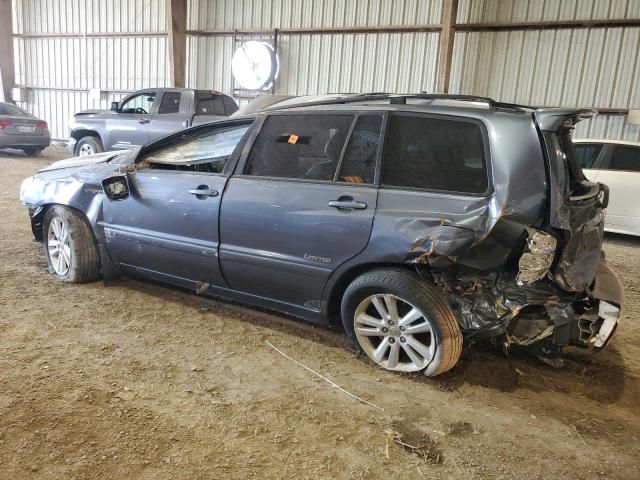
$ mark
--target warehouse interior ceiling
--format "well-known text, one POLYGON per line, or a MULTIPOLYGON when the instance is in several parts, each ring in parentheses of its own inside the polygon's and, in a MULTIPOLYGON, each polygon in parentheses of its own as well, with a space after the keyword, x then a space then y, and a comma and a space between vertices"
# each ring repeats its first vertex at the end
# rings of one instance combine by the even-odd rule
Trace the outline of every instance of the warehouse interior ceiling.
POLYGON ((231 59, 238 42, 256 38, 275 44, 280 60, 280 72, 273 91, 278 94, 300 95, 333 92, 430 92, 441 91, 488 96, 504 101, 541 106, 583 106, 599 108, 602 114, 579 125, 576 137, 640 140, 640 126, 626 122, 627 109, 640 107, 640 90, 636 87, 640 72, 640 2, 633 0, 330 0, 319 1, 151 0, 58 1, 0 0, 12 13, 12 35, 4 32, 8 45, 13 41, 12 59, 0 50, 0 61, 5 89, 11 90, 19 104, 49 122, 55 139, 67 138, 68 123, 75 112, 90 108, 104 108, 135 89, 179 85, 234 94, 241 104, 250 98, 238 89, 231 72, 231 59))

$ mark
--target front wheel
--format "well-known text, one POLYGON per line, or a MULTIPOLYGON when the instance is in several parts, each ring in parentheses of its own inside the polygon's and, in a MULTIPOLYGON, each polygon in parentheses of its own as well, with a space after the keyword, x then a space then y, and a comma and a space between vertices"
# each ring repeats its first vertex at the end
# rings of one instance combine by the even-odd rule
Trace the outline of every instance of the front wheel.
POLYGON ((54 206, 47 211, 44 218, 44 246, 50 272, 59 280, 72 283, 83 283, 98 280, 100 264, 98 253, 90 226, 79 212, 63 206, 54 206))
POLYGON ((435 376, 450 370, 457 362, 461 354, 463 339, 458 323, 450 307, 436 287, 415 273, 399 269, 388 269, 369 272, 357 277, 346 290, 341 304, 341 314, 344 327, 356 346, 378 365, 388 370, 403 372, 423 371, 426 376, 435 376))
POLYGON ((76 156, 84 156, 91 155, 103 152, 104 148, 102 143, 100 139, 94 136, 85 136, 78 141, 75 148, 75 152, 76 156))

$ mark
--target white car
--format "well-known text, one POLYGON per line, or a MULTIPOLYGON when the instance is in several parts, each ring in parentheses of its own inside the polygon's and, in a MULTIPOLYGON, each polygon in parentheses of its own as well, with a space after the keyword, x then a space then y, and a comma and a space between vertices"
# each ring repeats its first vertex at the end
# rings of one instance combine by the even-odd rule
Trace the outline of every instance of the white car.
POLYGON ((606 184, 609 188, 610 195, 605 224, 605 231, 640 236, 640 203, 637 196, 640 189, 640 142, 633 142, 613 140, 582 139, 573 141, 577 155, 586 177, 590 180, 606 184))

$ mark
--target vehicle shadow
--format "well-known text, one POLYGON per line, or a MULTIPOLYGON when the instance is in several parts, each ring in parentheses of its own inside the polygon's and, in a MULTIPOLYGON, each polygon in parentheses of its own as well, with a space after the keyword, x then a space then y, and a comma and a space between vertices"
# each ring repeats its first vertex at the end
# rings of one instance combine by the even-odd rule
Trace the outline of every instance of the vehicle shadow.
POLYGON ((604 237, 605 242, 611 244, 618 246, 636 247, 640 246, 640 237, 630 235, 622 234, 615 233, 605 232, 604 237))
POLYGON ((331 325, 327 326, 310 322, 286 314, 248 305, 225 299, 196 295, 193 291, 172 286, 146 279, 128 278, 122 278, 104 284, 108 288, 112 286, 119 286, 162 299, 172 296, 176 298, 176 302, 199 311, 214 311, 218 315, 230 318, 234 320, 270 329, 274 331, 318 342, 329 347, 347 348, 355 352, 341 325, 331 325))
MULTIPOLYGON (((534 393, 553 392, 568 400, 579 397, 605 404, 617 403, 625 392, 628 397, 626 372, 622 357, 613 344, 606 350, 606 359, 600 355, 576 351, 564 355, 565 367, 554 369, 526 352, 514 350, 507 356, 490 343, 480 343, 465 350, 457 366, 451 371, 436 378, 428 378, 418 374, 397 374, 398 378, 431 385, 446 391, 459 391, 470 385, 482 387, 516 396, 526 396, 527 392, 534 393)), ((324 346, 344 348, 357 353, 340 325, 326 326, 313 324, 282 314, 237 303, 197 296, 190 292, 147 280, 123 279, 114 283, 154 297, 166 299, 169 291, 173 292, 177 302, 197 310, 212 308, 220 315, 242 322, 316 342, 324 346)), ((359 354, 358 359, 373 369, 377 369, 366 356, 359 354)), ((640 389, 634 384, 632 389, 640 394, 640 389)))
MULTIPOLYGON (((562 357, 565 366, 555 369, 525 351, 512 350, 507 356, 488 344, 478 344, 467 350, 454 370, 440 377, 425 380, 438 384, 442 388, 449 390, 457 390, 466 385, 475 385, 510 394, 518 392, 518 396, 526 396, 528 392, 533 393, 552 392, 562 394, 565 399, 580 397, 604 404, 610 404, 619 402, 623 395, 629 396, 626 371, 623 359, 614 345, 608 347, 606 360, 598 354, 569 349, 562 357)), ((637 391, 637 385, 633 385, 633 389, 637 391)))
POLYGON ((29 156, 26 153, 21 150, 13 149, 0 149, 0 155, 4 157, 23 157, 34 158, 29 156))

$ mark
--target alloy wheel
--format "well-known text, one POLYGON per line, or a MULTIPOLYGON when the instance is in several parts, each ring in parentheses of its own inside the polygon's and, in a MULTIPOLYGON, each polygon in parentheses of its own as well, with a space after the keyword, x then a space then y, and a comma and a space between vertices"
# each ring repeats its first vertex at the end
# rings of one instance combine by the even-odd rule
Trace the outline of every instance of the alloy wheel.
POLYGON ((69 230, 66 224, 58 217, 51 218, 48 230, 48 239, 47 246, 51 264, 56 274, 62 276, 67 274, 71 265, 71 251, 69 230))
POLYGON ((374 362, 385 369, 404 372, 412 372, 421 370, 427 367, 434 357, 435 351, 435 339, 431 325, 427 316, 419 309, 402 298, 389 294, 375 294, 364 299, 357 307, 354 316, 354 329, 357 340, 364 351, 374 362))

